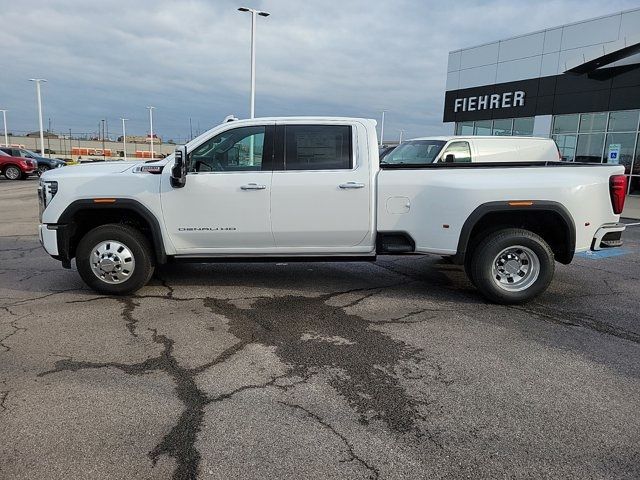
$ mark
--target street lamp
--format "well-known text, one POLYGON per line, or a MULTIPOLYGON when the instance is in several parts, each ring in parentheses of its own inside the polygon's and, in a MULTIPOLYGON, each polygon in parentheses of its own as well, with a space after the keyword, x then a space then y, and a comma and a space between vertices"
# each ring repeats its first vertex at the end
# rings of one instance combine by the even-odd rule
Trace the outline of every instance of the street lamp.
POLYGON ((7 110, 5 109, 1 110, 3 114, 4 133, 5 139, 5 146, 8 147, 9 147, 8 141, 7 126, 6 114, 7 110))
POLYGON ((270 14, 267 12, 245 7, 240 7, 237 11, 246 12, 250 12, 252 16, 251 29, 251 82, 250 105, 250 118, 254 118, 255 110, 255 46, 256 24, 256 16, 268 17, 270 14))
POLYGON ((40 140, 41 151, 40 152, 43 157, 44 155, 44 143, 43 126, 41 94, 41 83, 48 81, 45 79, 29 79, 30 81, 35 82, 36 86, 37 101, 38 105, 39 118, 40 140))
POLYGON ((123 140, 123 144, 124 160, 127 161, 126 142, 126 135, 125 122, 129 119, 123 118, 121 118, 122 124, 123 140))
POLYGON ((379 145, 381 146, 383 145, 383 141, 384 127, 385 115, 386 111, 384 110, 382 110, 381 126, 380 139, 379 145))
POLYGON ((154 146, 153 127, 153 109, 156 108, 152 106, 148 106, 147 109, 149 110, 150 128, 150 147, 151 157, 153 160, 154 156, 154 151, 153 144, 154 146))

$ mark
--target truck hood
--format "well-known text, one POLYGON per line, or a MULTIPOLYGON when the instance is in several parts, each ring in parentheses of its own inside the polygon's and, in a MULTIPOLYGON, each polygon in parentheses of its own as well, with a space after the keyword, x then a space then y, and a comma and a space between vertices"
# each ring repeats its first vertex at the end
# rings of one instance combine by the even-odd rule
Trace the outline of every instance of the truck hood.
POLYGON ((48 171, 43 174, 41 178, 45 180, 53 180, 70 176, 97 176, 124 172, 139 164, 144 163, 139 161, 135 162, 114 161, 112 162, 96 162, 77 165, 71 165, 64 168, 54 169, 48 171))

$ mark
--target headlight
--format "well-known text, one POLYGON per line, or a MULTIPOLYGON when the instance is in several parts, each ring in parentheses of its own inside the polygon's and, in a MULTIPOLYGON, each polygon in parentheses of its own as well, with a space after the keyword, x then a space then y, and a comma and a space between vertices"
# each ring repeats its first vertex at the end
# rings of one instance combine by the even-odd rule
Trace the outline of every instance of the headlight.
POLYGON ((58 189, 58 181, 47 181, 41 180, 38 189, 38 193, 40 212, 40 219, 42 219, 42 214, 43 212, 57 193, 58 189))

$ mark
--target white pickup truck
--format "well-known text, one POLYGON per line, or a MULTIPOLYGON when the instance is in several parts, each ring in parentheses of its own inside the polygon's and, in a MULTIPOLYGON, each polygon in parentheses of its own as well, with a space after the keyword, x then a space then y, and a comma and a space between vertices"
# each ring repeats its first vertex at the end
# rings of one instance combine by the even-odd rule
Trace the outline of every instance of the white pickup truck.
POLYGON ((626 180, 622 166, 548 162, 435 163, 387 164, 379 161, 375 121, 366 119, 297 117, 242 120, 223 123, 183 146, 166 159, 142 163, 115 162, 46 171, 38 187, 41 210, 39 234, 45 250, 69 269, 74 257, 79 274, 91 288, 106 294, 128 294, 144 286, 153 274, 155 265, 180 261, 372 261, 379 255, 433 254, 450 257, 464 267, 471 281, 491 302, 522 303, 543 292, 552 280, 555 262, 570 263, 575 252, 620 246, 624 225, 618 222, 625 198, 626 180))

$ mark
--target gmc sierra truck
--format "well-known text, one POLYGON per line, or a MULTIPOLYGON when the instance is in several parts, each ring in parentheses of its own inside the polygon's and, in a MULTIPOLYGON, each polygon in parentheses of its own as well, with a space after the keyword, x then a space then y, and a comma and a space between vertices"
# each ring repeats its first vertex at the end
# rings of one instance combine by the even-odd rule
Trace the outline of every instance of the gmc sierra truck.
POLYGON ((368 119, 295 117, 240 120, 223 123, 185 145, 165 159, 143 163, 115 162, 52 170, 43 174, 39 185, 40 213, 39 237, 46 251, 69 269, 73 258, 85 284, 104 294, 129 294, 146 285, 156 265, 181 261, 371 261, 384 254, 401 255, 432 254, 449 257, 463 266, 470 280, 487 299, 500 303, 521 303, 541 294, 553 279, 555 261, 568 265, 576 252, 619 247, 625 226, 618 221, 625 200, 626 182, 623 166, 539 161, 527 162, 468 162, 464 155, 469 146, 454 137, 434 146, 433 160, 423 164, 379 161, 376 122, 368 119))

